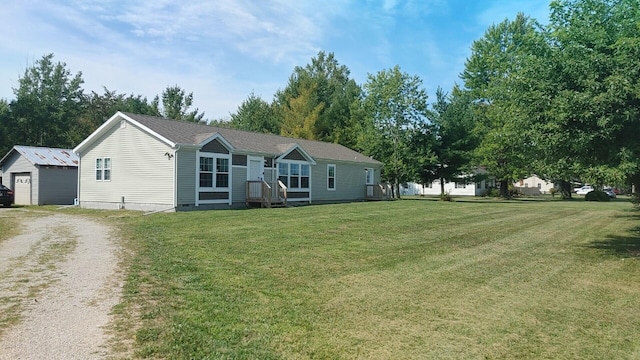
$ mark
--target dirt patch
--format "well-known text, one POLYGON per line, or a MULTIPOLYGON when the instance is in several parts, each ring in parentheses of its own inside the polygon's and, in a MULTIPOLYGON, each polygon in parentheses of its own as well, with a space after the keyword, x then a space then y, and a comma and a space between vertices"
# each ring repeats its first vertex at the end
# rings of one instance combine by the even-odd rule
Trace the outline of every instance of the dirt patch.
POLYGON ((111 310, 121 299, 122 277, 118 270, 118 245, 111 237, 112 232, 109 227, 82 217, 62 214, 27 218, 22 224, 21 234, 0 243, 0 350, 0 359, 100 359, 108 356, 106 327, 109 323, 111 310))

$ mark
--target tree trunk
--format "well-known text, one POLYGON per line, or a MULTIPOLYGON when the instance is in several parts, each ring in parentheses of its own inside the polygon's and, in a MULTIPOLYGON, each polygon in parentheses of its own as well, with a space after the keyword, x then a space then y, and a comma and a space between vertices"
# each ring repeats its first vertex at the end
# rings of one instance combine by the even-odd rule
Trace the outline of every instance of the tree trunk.
POLYGON ((444 191, 445 183, 444 185, 444 180, 441 176, 440 180, 439 178, 440 182, 441 193, 440 195, 441 197, 445 195, 445 189, 444 191))
POLYGON ((563 200, 568 200, 572 198, 572 193, 573 191, 571 183, 567 181, 561 179, 560 184, 560 190, 561 196, 563 200))
POLYGON ((500 182, 500 197, 508 199, 509 197, 510 199, 509 188, 509 180, 507 179, 501 179, 500 182))

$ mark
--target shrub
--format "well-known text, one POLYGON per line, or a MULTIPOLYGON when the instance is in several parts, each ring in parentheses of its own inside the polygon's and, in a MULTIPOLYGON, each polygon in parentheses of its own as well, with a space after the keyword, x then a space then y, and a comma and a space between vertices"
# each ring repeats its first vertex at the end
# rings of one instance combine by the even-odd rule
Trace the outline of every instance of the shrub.
POLYGON ((588 201, 598 201, 603 202, 610 201, 610 198, 605 192, 597 190, 592 190, 594 191, 591 191, 585 195, 585 200, 588 201))
POLYGON ((551 188, 549 191, 549 193, 553 196, 551 197, 555 198, 555 194, 556 194, 558 190, 555 188, 551 188))
POLYGON ((495 188, 489 188, 481 195, 484 197, 499 197, 500 195, 499 189, 495 188))
POLYGON ((445 193, 440 196, 440 200, 443 201, 449 201, 449 202, 453 201, 453 197, 452 197, 449 192, 445 193))

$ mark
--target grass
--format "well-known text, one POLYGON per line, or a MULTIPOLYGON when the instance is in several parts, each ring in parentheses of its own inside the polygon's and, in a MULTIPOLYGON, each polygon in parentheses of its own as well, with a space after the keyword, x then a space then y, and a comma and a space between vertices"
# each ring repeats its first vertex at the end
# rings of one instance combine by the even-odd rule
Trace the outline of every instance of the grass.
POLYGON ((640 271, 640 215, 626 202, 597 203, 550 201, 504 201, 476 199, 468 201, 440 202, 424 200, 315 206, 297 208, 194 212, 145 216, 128 212, 98 212, 120 228, 128 243, 128 273, 123 302, 116 309, 120 319, 116 331, 120 338, 134 339, 135 357, 169 358, 230 359, 545 358, 632 358, 640 356, 640 340, 636 337, 640 322, 640 287, 636 284, 640 271))

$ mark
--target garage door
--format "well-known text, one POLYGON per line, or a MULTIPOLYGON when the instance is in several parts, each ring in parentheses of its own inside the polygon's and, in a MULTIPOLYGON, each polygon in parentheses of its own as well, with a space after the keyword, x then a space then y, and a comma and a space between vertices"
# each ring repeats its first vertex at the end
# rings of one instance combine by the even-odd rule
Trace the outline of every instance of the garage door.
POLYGON ((14 177, 14 201, 16 205, 31 205, 31 174, 15 174, 14 177))

